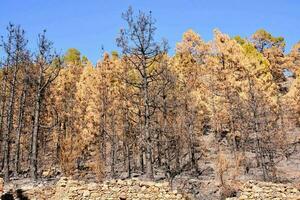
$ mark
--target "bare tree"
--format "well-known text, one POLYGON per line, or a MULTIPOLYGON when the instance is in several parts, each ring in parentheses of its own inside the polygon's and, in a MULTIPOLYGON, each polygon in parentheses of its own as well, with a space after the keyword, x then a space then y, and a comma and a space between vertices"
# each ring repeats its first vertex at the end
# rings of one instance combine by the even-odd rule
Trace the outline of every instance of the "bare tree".
POLYGON ((34 64, 37 68, 37 74, 35 82, 36 87, 35 90, 34 114, 33 117, 32 141, 31 162, 31 178, 35 180, 37 179, 37 175, 38 149, 38 136, 41 124, 40 119, 42 108, 42 104, 45 97, 44 95, 46 90, 59 74, 60 68, 59 64, 60 64, 59 58, 57 54, 53 52, 52 47, 52 43, 47 39, 45 33, 47 32, 45 31, 38 36, 38 51, 35 57, 34 64))
POLYGON ((166 53, 166 44, 159 44, 154 41, 155 26, 155 22, 152 17, 151 12, 147 14, 139 12, 138 16, 134 16, 133 11, 130 7, 123 15, 123 19, 127 22, 128 28, 120 30, 120 35, 117 39, 117 44, 122 50, 125 62, 129 70, 133 70, 139 76, 138 80, 130 80, 126 77, 126 83, 136 88, 141 98, 142 132, 141 136, 145 145, 146 163, 146 177, 152 180, 153 176, 152 151, 153 150, 151 134, 151 119, 153 115, 153 108, 154 98, 150 95, 151 85, 159 75, 159 71, 152 68, 154 64, 161 62, 164 53, 166 53))
POLYGON ((14 108, 15 104, 16 92, 18 83, 18 79, 17 81, 19 70, 26 65, 26 60, 28 60, 28 56, 29 54, 26 48, 27 44, 27 40, 25 38, 25 32, 20 26, 16 26, 10 23, 7 28, 8 34, 6 42, 2 37, 2 44, 4 51, 6 55, 6 59, 4 65, 4 70, 6 74, 3 82, 7 78, 8 83, 7 83, 9 95, 7 100, 6 111, 5 125, 3 131, 3 163, 4 177, 5 181, 9 181, 9 177, 10 145, 11 135, 13 128, 14 108))
POLYGON ((21 82, 23 86, 21 92, 21 96, 19 99, 18 121, 16 133, 16 150, 14 164, 14 168, 16 176, 19 172, 20 166, 20 148, 21 136, 23 129, 25 126, 24 122, 25 114, 25 110, 27 98, 28 94, 30 77, 29 76, 29 67, 31 64, 29 58, 28 59, 26 64, 25 65, 24 70, 23 74, 24 73, 22 82, 21 82))

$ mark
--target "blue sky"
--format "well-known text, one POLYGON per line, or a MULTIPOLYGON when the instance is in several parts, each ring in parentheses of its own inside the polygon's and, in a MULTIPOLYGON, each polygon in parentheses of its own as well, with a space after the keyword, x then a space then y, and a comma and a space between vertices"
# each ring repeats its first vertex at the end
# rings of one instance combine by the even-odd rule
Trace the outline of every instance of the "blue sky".
POLYGON ((275 36, 281 36, 285 37, 287 44, 287 50, 289 50, 293 44, 300 40, 300 0, 105 0, 0 0, 0 35, 5 35, 5 28, 10 21, 15 24, 19 24, 26 30, 28 38, 31 42, 29 47, 34 48, 37 34, 46 28, 48 37, 53 41, 58 52, 63 53, 67 49, 71 47, 77 48, 94 63, 101 57, 101 46, 103 45, 106 51, 117 50, 115 39, 117 36, 120 28, 125 26, 125 22, 121 19, 121 14, 131 5, 135 10, 152 11, 157 21, 157 38, 165 38, 169 41, 170 53, 174 52, 176 42, 180 41, 183 33, 190 28, 198 32, 207 41, 212 39, 212 32, 215 27, 230 35, 239 35, 247 37, 260 28, 264 28, 270 32, 275 36))

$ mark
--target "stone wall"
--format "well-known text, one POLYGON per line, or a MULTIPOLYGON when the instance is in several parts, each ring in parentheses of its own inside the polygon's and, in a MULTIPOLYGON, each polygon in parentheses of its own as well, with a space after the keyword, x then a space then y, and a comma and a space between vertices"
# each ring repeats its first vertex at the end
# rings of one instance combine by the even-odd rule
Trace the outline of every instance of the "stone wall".
POLYGON ((43 200, 41 199, 58 200, 99 200, 139 200, 137 199, 146 200, 179 200, 188 199, 186 197, 175 190, 171 190, 167 182, 159 183, 150 182, 142 181, 136 179, 122 180, 115 180, 107 181, 102 184, 92 183, 85 183, 81 181, 72 180, 63 177, 57 182, 55 186, 51 187, 45 187, 28 190, 23 192, 28 196, 29 199, 43 200))
POLYGON ((300 191, 297 189, 289 185, 285 184, 277 184, 268 182, 248 181, 241 189, 241 191, 239 197, 233 198, 227 198, 227 200, 258 200, 300 200, 300 191))
MULTIPOLYGON (((143 181, 137 179, 119 180, 114 180, 106 181, 102 184, 96 183, 88 183, 81 181, 74 180, 63 177, 56 183, 57 184, 46 186, 41 185, 37 187, 27 186, 21 187, 27 197, 31 200, 99 200, 176 200, 185 200, 189 199, 187 196, 175 190, 172 190, 167 182, 161 182, 159 183, 143 181)), ((227 198, 227 200, 271 200, 300 200, 300 191, 292 186, 285 184, 277 184, 265 182, 249 181, 243 185, 238 193, 238 197, 231 198, 227 198)), ((0 191, 1 189, 1 179, 0 181, 0 191)))

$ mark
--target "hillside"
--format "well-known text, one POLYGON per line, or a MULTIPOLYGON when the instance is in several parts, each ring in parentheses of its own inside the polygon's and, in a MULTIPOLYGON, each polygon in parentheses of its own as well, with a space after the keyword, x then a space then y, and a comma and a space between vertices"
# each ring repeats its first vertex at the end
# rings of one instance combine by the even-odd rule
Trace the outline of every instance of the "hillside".
POLYGON ((300 170, 300 43, 295 44, 290 52, 285 52, 285 39, 280 36, 275 36, 263 29, 258 30, 246 39, 240 36, 232 37, 216 29, 210 42, 204 41, 199 34, 192 30, 187 30, 177 44, 173 55, 168 52, 169 46, 165 40, 159 41, 154 36, 156 29, 152 13, 134 12, 131 6, 122 16, 125 22, 125 28, 120 29, 116 42, 121 51, 105 52, 95 66, 75 48, 71 48, 63 55, 57 54, 45 31, 38 35, 35 51, 31 49, 24 30, 19 25, 9 24, 1 42, 0 83, 0 177, 3 177, 5 192, 26 190, 30 197, 48 199, 53 195, 55 199, 175 199, 223 199, 240 195, 239 199, 252 198, 242 190, 245 184, 251 184, 259 181, 258 185, 277 183, 287 184, 295 197, 299 194, 300 170), (36 186, 38 191, 31 189, 36 186), (64 197, 59 195, 71 195, 64 197))

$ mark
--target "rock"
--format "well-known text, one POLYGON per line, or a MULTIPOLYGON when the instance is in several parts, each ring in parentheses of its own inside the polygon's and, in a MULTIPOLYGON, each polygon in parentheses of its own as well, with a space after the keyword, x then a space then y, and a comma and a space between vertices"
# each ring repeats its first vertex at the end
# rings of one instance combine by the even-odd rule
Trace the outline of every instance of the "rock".
POLYGON ((147 186, 151 187, 154 186, 155 186, 155 182, 153 182, 149 181, 148 183, 147 181, 147 186))
POLYGON ((127 196, 125 192, 124 192, 120 194, 119 197, 120 200, 126 200, 127 196))
POLYGON ((50 173, 50 170, 45 170, 47 171, 43 171, 42 176, 45 177, 49 177, 50 173))
POLYGON ((118 180, 117 183, 119 185, 126 185, 126 182, 122 180, 118 180))
POLYGON ((90 196, 90 192, 87 190, 86 189, 83 193, 83 197, 89 197, 90 196))
POLYGON ((142 186, 141 189, 142 192, 146 190, 147 189, 146 186, 142 186))
POLYGON ((95 190, 99 187, 97 183, 90 183, 88 186, 88 188, 91 192, 91 190, 95 190))
POLYGON ((110 187, 105 183, 104 183, 102 187, 102 189, 106 190, 107 189, 110 187))
POLYGON ((299 192, 298 189, 294 188, 291 190, 291 193, 298 193, 299 192))
POLYGON ((140 186, 138 185, 134 185, 133 184, 132 189, 136 192, 140 190, 140 186))
POLYGON ((238 198, 241 200, 247 200, 248 198, 249 197, 245 195, 242 195, 238 198))
POLYGON ((127 185, 130 186, 133 184, 133 180, 129 179, 127 181, 127 185))
POLYGON ((281 197, 286 198, 287 196, 287 195, 283 193, 282 195, 281 193, 281 197))
POLYGON ((169 183, 167 182, 163 182, 161 183, 157 183, 154 185, 160 188, 169 187, 169 183))

